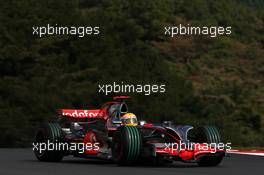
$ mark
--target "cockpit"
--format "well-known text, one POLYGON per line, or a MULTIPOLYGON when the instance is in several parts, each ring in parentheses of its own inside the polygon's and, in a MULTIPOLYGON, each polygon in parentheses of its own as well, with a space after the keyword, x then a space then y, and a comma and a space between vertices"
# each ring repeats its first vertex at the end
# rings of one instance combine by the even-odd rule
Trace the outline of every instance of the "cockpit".
POLYGON ((127 113, 128 113, 128 108, 126 104, 127 103, 122 102, 120 103, 115 103, 110 105, 107 112, 109 117, 107 123, 107 127, 110 128, 115 128, 119 126, 122 122, 120 118, 123 115, 127 113))

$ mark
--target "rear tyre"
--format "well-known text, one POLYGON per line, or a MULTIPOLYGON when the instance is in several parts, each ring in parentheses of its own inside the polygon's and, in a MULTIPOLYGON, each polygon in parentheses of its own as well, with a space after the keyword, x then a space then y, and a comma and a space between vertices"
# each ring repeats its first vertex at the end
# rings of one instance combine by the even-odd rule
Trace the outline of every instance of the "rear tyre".
POLYGON ((48 147, 47 143, 55 144, 60 142, 61 140, 62 142, 62 132, 61 128, 58 123, 48 123, 38 129, 35 135, 34 143, 37 144, 38 144, 38 150, 34 148, 34 152, 36 157, 39 161, 52 162, 57 162, 62 160, 64 155, 63 152, 63 151, 52 149, 54 150, 48 150, 47 147, 48 147), (40 151, 40 144, 42 144, 42 151, 40 151), (44 147, 46 148, 44 151, 44 147))
POLYGON ((120 126, 115 133, 113 137, 112 146, 112 154, 113 160, 119 164, 120 165, 124 165, 130 164, 136 161, 139 157, 142 145, 142 140, 141 135, 139 131, 136 127, 130 126, 120 126))
MULTIPOLYGON (((204 127, 199 127, 196 131, 195 129, 195 134, 194 141, 197 143, 206 143, 210 144, 212 143, 216 144, 221 143, 221 137, 219 132, 217 128, 213 126, 202 126, 204 127)), ((216 153, 208 155, 202 155, 197 163, 198 163, 199 166, 216 166, 220 164, 223 158, 225 153, 223 152, 219 153, 216 153)))
POLYGON ((195 137, 195 141, 198 143, 209 143, 207 144, 214 143, 220 143, 221 141, 221 137, 219 132, 217 128, 213 126, 202 126, 204 127, 200 127, 194 132, 196 132, 195 137))
POLYGON ((212 156, 210 155, 206 156, 208 155, 206 155, 202 157, 199 158, 201 159, 197 162, 199 166, 207 167, 211 166, 215 166, 219 165, 222 161, 224 156, 224 153, 220 153, 222 154, 212 156))

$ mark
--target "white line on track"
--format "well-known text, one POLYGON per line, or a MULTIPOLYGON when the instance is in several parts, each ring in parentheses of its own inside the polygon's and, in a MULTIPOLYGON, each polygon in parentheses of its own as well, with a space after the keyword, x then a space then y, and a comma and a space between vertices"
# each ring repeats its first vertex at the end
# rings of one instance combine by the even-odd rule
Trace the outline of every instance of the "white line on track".
POLYGON ((226 152, 236 154, 248 155, 263 156, 264 156, 264 151, 251 150, 247 151, 233 150, 231 150, 226 152))

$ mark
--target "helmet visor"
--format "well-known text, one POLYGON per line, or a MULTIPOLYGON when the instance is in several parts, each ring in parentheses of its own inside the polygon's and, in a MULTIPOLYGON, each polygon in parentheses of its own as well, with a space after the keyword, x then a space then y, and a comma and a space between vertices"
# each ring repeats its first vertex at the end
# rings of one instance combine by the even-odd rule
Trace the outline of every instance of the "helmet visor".
POLYGON ((137 124, 137 119, 135 118, 128 118, 126 119, 121 119, 122 123, 122 124, 127 125, 133 124, 137 124))

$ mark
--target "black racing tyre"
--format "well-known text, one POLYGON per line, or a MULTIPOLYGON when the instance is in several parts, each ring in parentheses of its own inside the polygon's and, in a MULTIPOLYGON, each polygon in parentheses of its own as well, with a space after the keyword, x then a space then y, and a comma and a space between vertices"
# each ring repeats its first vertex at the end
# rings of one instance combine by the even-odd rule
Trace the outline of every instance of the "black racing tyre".
MULTIPOLYGON (((217 128, 213 126, 202 126, 204 127, 200 127, 194 130, 194 142, 198 143, 202 143, 215 144, 221 143, 221 137, 219 132, 217 128)), ((217 153, 210 155, 205 155, 201 156, 198 162, 197 162, 199 166, 216 166, 220 164, 224 156, 224 155, 223 151, 222 153, 217 153)))
POLYGON ((137 127, 129 126, 120 126, 115 133, 113 137, 112 144, 112 154, 113 160, 119 164, 119 165, 130 164, 136 161, 140 155, 140 153, 142 145, 142 139, 141 134, 138 129, 137 127))
POLYGON ((197 162, 199 166, 203 166, 206 167, 211 166, 215 166, 219 165, 222 161, 224 156, 224 153, 218 153, 220 154, 214 153, 217 155, 205 155, 199 158, 201 159, 197 162))
POLYGON ((40 150, 40 144, 42 144, 43 145, 42 148, 44 148, 44 143, 46 148, 48 147, 47 143, 60 143, 58 142, 62 141, 62 132, 61 128, 58 123, 48 123, 43 126, 39 128, 38 129, 36 132, 34 142, 35 145, 38 145, 38 149, 34 149, 34 152, 36 157, 39 161, 52 162, 57 162, 62 160, 64 155, 63 151, 59 150, 54 150, 56 149, 50 150, 46 149, 41 151, 40 150))

